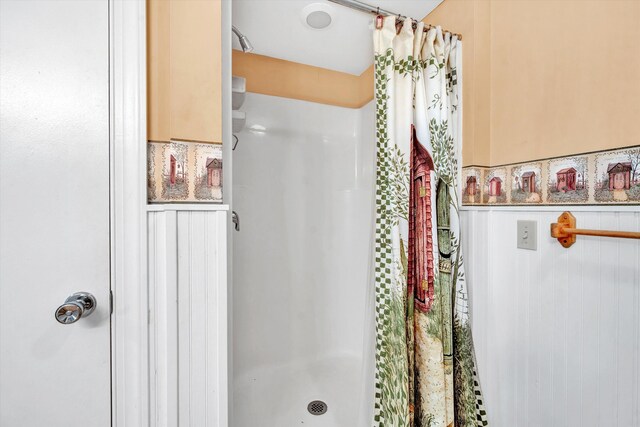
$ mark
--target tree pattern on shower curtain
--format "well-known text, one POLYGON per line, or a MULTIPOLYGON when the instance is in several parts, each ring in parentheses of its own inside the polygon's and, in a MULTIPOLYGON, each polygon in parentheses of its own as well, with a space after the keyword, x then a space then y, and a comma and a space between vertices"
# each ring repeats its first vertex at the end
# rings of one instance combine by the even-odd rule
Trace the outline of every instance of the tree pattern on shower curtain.
POLYGON ((437 27, 425 32, 423 23, 418 23, 415 32, 409 19, 397 28, 395 17, 386 17, 381 28, 374 30, 376 122, 377 153, 375 242, 376 362, 374 427, 472 427, 488 425, 478 378, 469 316, 459 222, 459 163, 461 136, 461 41, 437 27))

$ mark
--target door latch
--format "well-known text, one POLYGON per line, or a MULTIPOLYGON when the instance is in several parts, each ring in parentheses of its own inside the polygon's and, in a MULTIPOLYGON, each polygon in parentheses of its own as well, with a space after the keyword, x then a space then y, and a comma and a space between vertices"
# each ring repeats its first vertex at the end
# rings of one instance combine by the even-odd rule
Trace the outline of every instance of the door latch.
POLYGON ((236 211, 232 211, 232 222, 236 231, 240 231, 240 220, 239 216, 236 211))

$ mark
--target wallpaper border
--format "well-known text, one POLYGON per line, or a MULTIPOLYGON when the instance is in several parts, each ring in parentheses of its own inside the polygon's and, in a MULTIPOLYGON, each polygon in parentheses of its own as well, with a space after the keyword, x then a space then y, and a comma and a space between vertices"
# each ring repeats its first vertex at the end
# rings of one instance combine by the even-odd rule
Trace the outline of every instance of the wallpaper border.
POLYGON ((222 144, 216 143, 205 143, 198 141, 174 140, 167 142, 148 141, 147 146, 147 197, 148 203, 222 203, 222 144))
POLYGON ((466 206, 543 206, 566 205, 640 205, 640 145, 622 148, 536 160, 529 162, 521 162, 493 167, 469 166, 462 168, 462 204, 466 206))

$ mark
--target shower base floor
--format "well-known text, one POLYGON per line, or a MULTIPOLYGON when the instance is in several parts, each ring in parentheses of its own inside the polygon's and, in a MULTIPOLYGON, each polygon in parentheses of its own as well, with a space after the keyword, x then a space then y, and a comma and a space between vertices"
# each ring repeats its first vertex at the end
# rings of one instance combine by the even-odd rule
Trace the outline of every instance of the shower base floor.
POLYGON ((361 362, 359 358, 342 356, 328 358, 318 361, 262 368, 236 379, 234 397, 234 427, 292 427, 296 426, 319 427, 356 427, 361 404, 360 397, 362 393, 361 378, 361 362), (307 410, 307 405, 313 400, 321 400, 327 404, 328 410, 324 415, 312 415, 307 410))

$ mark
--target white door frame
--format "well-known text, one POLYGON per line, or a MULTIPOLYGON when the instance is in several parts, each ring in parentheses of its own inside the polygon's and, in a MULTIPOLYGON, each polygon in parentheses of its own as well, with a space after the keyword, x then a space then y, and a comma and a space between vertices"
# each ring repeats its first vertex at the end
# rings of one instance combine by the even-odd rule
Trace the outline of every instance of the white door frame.
POLYGON ((147 249, 146 205, 147 201, 146 178, 147 158, 146 110, 146 5, 144 0, 109 0, 110 26, 110 134, 111 284, 114 299, 112 323, 112 427, 149 427, 148 316, 147 249))

